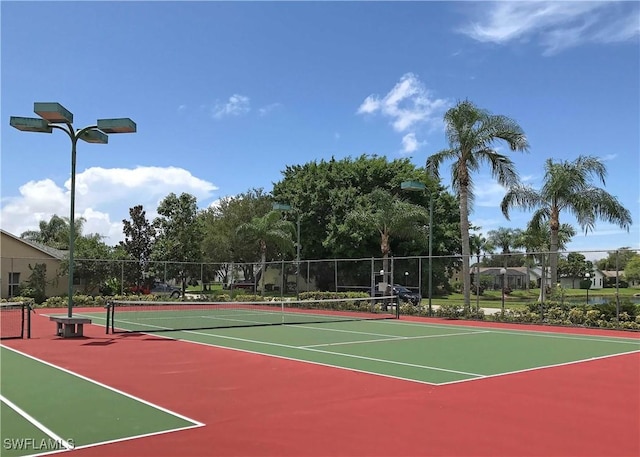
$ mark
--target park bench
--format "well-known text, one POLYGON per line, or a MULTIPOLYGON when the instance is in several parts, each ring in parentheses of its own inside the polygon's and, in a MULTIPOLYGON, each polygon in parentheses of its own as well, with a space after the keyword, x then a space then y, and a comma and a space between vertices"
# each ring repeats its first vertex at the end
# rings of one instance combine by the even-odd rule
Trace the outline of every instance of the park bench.
POLYGON ((91 319, 82 317, 72 317, 50 316, 50 320, 56 322, 57 326, 56 331, 56 335, 64 338, 75 337, 83 337, 83 324, 91 324, 91 319))

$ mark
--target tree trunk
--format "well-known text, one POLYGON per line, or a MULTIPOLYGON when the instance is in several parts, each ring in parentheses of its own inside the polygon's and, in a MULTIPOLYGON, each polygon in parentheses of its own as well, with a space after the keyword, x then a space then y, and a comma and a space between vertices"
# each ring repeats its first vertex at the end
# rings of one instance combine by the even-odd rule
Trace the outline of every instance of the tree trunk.
POLYGON ((558 263, 558 258, 559 230, 560 226, 559 219, 559 210, 556 208, 552 208, 550 220, 550 251, 549 256, 550 278, 550 283, 552 287, 556 285, 558 277, 557 273, 558 263))
POLYGON ((469 232, 468 205, 468 189, 467 185, 463 184, 460 187, 460 223, 462 250, 462 271, 463 285, 464 305, 465 309, 470 309, 470 291, 471 287, 470 268, 470 255, 469 232))

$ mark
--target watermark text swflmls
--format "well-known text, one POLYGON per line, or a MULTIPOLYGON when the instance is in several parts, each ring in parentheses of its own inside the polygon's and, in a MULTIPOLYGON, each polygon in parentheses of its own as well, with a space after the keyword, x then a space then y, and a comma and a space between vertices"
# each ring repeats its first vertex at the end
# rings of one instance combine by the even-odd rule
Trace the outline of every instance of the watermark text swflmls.
POLYGON ((34 438, 4 438, 2 443, 5 450, 45 451, 53 451, 71 449, 75 448, 74 439, 69 439, 65 440, 49 438, 36 439, 34 438))

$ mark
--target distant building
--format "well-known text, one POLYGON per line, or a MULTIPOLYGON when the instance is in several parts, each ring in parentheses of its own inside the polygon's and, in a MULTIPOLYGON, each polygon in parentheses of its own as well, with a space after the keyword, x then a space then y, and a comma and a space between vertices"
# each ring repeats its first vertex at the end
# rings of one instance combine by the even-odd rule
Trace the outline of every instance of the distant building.
POLYGON ((66 294, 68 290, 68 274, 60 269, 61 261, 67 256, 67 251, 58 250, 38 243, 31 242, 0 229, 0 297, 6 299, 19 295, 19 287, 28 280, 36 264, 46 264, 46 287, 45 292, 47 297, 66 294))

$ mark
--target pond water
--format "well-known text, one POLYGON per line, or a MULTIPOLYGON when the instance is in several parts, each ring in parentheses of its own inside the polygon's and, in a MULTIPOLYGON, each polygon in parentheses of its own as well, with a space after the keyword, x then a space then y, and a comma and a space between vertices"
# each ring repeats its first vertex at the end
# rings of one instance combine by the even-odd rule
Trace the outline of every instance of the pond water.
MULTIPOLYGON (((598 296, 593 296, 589 296, 588 304, 592 305, 596 305, 605 304, 611 302, 615 305, 616 301, 614 297, 598 296)), ((634 297, 620 297, 620 302, 622 303, 628 300, 632 303, 636 304, 640 304, 640 297, 634 297)), ((582 304, 586 303, 586 295, 584 298, 580 299, 573 297, 570 299, 565 301, 573 303, 582 304)))

